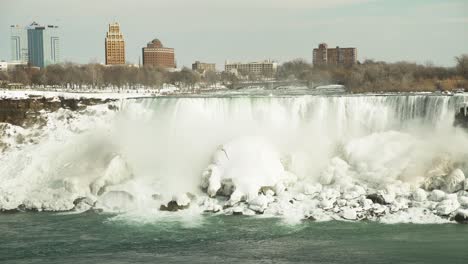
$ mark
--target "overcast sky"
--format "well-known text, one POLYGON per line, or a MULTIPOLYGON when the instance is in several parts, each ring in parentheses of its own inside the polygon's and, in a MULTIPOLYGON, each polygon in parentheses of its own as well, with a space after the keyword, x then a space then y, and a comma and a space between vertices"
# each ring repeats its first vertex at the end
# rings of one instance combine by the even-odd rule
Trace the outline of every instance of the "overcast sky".
POLYGON ((358 60, 369 58, 388 61, 408 60, 421 63, 432 62, 436 65, 454 66, 454 56, 468 52, 468 0, 235 0, 8 0, 0 0, 0 60, 10 60, 10 39, 9 24, 27 25, 33 21, 43 24, 55 24, 61 27, 61 42, 62 60, 84 63, 92 61, 104 62, 104 39, 108 23, 115 21, 120 23, 126 42, 127 60, 136 64, 141 54, 141 48, 154 38, 159 38, 165 46, 175 48, 177 64, 189 66, 195 60, 218 63, 217 67, 221 69, 225 60, 246 61, 272 59, 282 62, 297 58, 312 60, 312 49, 322 42, 326 42, 329 46, 358 47, 358 60))

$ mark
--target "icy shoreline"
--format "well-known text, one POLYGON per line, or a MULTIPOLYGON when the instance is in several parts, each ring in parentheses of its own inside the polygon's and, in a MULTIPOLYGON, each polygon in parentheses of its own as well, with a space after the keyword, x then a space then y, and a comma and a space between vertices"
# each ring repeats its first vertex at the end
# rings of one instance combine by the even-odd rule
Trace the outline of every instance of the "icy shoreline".
POLYGON ((468 139, 466 132, 450 127, 448 118, 454 114, 454 109, 449 108, 452 99, 446 97, 434 98, 429 102, 423 96, 419 99, 358 97, 354 98, 205 99, 191 98, 174 100, 153 99, 125 100, 90 106, 78 111, 63 109, 53 112, 42 112, 46 124, 24 128, 3 124, 0 136, 4 146, 0 161, 4 165, 0 169, 0 211, 82 211, 93 210, 108 212, 162 214, 166 211, 178 211, 174 214, 201 214, 205 212, 233 215, 259 215, 285 218, 292 222, 308 219, 319 221, 339 220, 348 221, 368 220, 386 223, 442 223, 466 220, 468 207, 467 154, 468 139), (396 131, 395 122, 411 122, 418 120, 405 111, 413 111, 427 119, 425 126, 437 128, 433 135, 410 130, 396 131), (331 110, 316 117, 316 108, 306 110, 305 106, 320 106, 323 111, 331 110), (287 149, 277 138, 288 138, 287 149), (369 125, 365 126, 356 118, 364 117, 369 125), (326 124, 323 120, 340 120, 336 123, 326 124), (333 117, 341 108, 344 116, 333 117), (442 109, 429 109, 431 103, 442 109), (294 140, 299 140, 296 148, 292 148, 294 140), (328 137, 315 141, 321 134, 328 137), (419 103, 425 108, 418 110, 419 103))

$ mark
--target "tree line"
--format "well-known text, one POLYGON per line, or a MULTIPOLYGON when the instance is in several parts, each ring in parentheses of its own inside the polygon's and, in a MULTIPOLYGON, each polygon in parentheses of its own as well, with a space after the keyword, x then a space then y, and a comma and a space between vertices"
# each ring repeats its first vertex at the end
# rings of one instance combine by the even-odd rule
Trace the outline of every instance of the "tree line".
MULTIPOLYGON (((384 92, 419 91, 452 90, 462 87, 468 88, 468 55, 462 55, 455 58, 456 62, 456 67, 442 67, 429 64, 423 65, 407 62, 388 63, 379 61, 367 60, 352 66, 315 66, 301 59, 286 62, 279 66, 274 78, 281 80, 298 80, 307 82, 312 86, 331 84, 342 84, 351 92, 384 92)), ((32 87, 43 86, 51 86, 77 88, 87 87, 96 89, 108 87, 131 88, 143 87, 150 88, 161 88, 163 84, 172 84, 184 89, 195 89, 195 87, 208 87, 214 84, 221 83, 229 88, 242 81, 258 81, 264 78, 271 78, 272 76, 261 76, 249 73, 241 73, 237 75, 226 72, 219 73, 213 72, 200 73, 184 67, 179 71, 168 71, 162 68, 150 66, 139 67, 123 66, 106 66, 99 64, 88 64, 82 65, 70 63, 50 65, 42 69, 30 67, 19 67, 7 72, 0 72, 0 81, 12 83, 21 83, 32 87)))
POLYGON ((340 84, 345 85, 349 92, 396 92, 419 91, 452 90, 459 88, 468 88, 468 54, 455 57, 456 67, 447 67, 435 66, 429 63, 425 65, 407 62, 388 63, 379 61, 368 60, 349 67, 343 66, 314 66, 302 60, 296 60, 284 63, 278 69, 277 78, 282 79, 296 79, 309 82, 313 85, 340 84))
POLYGON ((201 74, 188 68, 184 68, 179 71, 169 71, 163 68, 150 66, 140 67, 124 66, 106 66, 99 64, 86 64, 82 65, 71 63, 49 65, 42 69, 31 67, 17 67, 13 70, 6 72, 0 72, 0 80, 12 83, 19 83, 33 87, 50 86, 77 88, 84 88, 84 87, 96 89, 108 87, 127 88, 135 88, 139 87, 154 88, 161 88, 163 84, 172 84, 182 88, 190 89, 202 82, 209 85, 219 82, 220 80, 217 73, 207 73, 202 76, 201 74))

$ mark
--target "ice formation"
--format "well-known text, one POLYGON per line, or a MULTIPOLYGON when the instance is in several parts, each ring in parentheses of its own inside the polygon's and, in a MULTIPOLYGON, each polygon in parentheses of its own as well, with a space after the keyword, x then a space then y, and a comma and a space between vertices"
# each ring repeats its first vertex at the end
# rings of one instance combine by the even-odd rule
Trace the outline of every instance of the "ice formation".
POLYGON ((198 98, 164 98, 125 100, 119 102, 119 111, 110 110, 107 105, 90 106, 85 110, 75 112, 62 109, 53 113, 42 113, 46 126, 23 128, 0 123, 0 210, 77 211, 140 212, 144 211, 154 214, 176 211, 206 212, 224 214, 279 216, 292 221, 307 219, 322 221, 333 220, 354 221, 367 219, 390 223, 440 223, 468 218, 468 133, 452 125, 457 106, 466 100, 463 96, 392 95, 388 96, 326 96, 198 98))

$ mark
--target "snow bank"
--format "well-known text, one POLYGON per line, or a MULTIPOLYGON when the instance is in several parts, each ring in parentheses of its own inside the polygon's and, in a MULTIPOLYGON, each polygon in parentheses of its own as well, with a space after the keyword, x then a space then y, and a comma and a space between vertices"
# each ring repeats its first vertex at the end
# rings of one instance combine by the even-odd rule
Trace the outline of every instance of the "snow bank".
MULTIPOLYGON (((83 98, 90 99, 99 99, 103 100, 108 99, 124 99, 129 98, 150 97, 161 94, 159 90, 138 89, 126 90, 98 90, 94 92, 84 91, 80 92, 80 91, 75 92, 65 89, 58 89, 55 91, 25 90, 10 90, 0 89, 0 99, 26 99, 32 97, 43 97, 53 99, 53 98, 62 97, 68 99, 79 99, 83 98)), ((162 91, 165 93, 171 93, 177 90, 174 88, 166 88, 162 91)))

